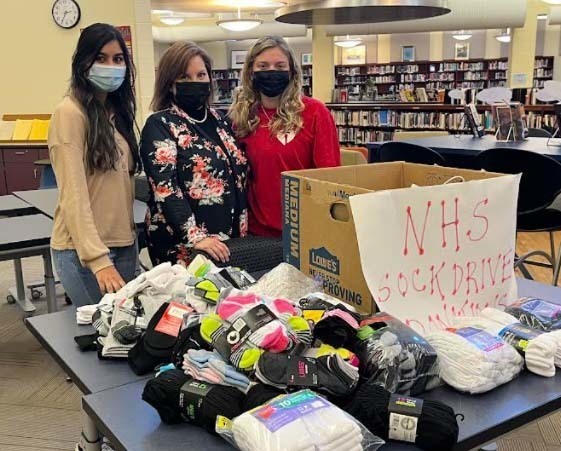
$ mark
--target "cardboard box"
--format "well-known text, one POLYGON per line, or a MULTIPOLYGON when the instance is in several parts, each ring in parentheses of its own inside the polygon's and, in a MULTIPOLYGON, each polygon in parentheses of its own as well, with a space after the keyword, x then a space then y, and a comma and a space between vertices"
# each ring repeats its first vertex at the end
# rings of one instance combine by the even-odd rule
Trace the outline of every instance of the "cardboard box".
POLYGON ((353 195, 382 190, 388 190, 409 187, 413 184, 421 186, 440 185, 455 176, 462 176, 465 181, 495 177, 501 174, 471 170, 398 162, 374 164, 287 172, 283 173, 283 248, 284 260, 312 277, 319 277, 323 280, 325 292, 352 305, 364 313, 371 313, 377 310, 362 272, 356 233, 348 198, 353 195))

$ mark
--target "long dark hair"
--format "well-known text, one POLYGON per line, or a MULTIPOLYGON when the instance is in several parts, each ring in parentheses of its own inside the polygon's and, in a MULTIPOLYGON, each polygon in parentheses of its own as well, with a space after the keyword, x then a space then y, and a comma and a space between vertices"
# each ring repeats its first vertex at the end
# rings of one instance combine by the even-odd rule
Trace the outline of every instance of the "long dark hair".
MULTIPOLYGON (((185 73, 191 59, 199 55, 203 61, 209 77, 211 88, 211 94, 213 90, 212 66, 211 59, 206 51, 190 40, 184 42, 176 42, 167 49, 162 56, 159 63, 156 77, 154 93, 151 103, 151 107, 152 111, 159 111, 170 108, 174 100, 171 90, 175 80, 182 78, 185 73)), ((212 100, 209 98, 209 105, 212 100)))
POLYGON ((91 174, 94 170, 105 171, 116 169, 116 163, 121 157, 114 138, 114 129, 107 113, 108 107, 114 115, 114 125, 117 130, 125 139, 130 147, 135 163, 136 169, 140 171, 140 162, 137 138, 135 132, 136 101, 134 93, 135 69, 121 33, 114 27, 108 24, 96 23, 85 28, 81 34, 72 61, 72 72, 70 89, 71 93, 83 107, 87 117, 87 130, 86 141, 87 145, 86 162, 87 169, 91 174), (116 91, 108 93, 105 106, 96 96, 94 88, 88 80, 87 75, 103 46, 114 40, 118 42, 121 48, 126 66, 125 81, 116 91))

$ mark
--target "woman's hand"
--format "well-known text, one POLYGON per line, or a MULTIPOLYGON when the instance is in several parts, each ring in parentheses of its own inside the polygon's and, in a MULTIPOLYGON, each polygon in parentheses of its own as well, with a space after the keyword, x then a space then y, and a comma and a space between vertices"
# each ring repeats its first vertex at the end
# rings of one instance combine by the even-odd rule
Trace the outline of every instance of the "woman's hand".
POLYGON ((214 260, 223 262, 224 263, 228 261, 230 257, 230 250, 223 242, 218 239, 213 237, 208 237, 210 238, 205 238, 194 245, 194 249, 198 250, 203 251, 210 255, 214 260))
POLYGON ((102 294, 110 293, 114 293, 116 292, 125 285, 125 282, 115 267, 116 266, 109 266, 98 271, 95 275, 100 288, 102 294))

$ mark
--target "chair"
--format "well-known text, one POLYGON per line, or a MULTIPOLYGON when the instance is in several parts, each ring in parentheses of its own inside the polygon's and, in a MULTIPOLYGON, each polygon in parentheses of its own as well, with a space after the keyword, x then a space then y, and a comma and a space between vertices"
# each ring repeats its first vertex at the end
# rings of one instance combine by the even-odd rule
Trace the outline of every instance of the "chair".
POLYGON ((479 154, 476 160, 479 167, 489 171, 513 174, 521 173, 517 212, 517 232, 548 232, 550 240, 550 253, 540 250, 534 250, 515 258, 515 267, 519 268, 525 277, 531 279, 532 277, 524 265, 526 264, 543 267, 551 268, 553 272, 553 285, 557 284, 561 259, 561 254, 556 256, 553 231, 561 231, 561 211, 550 207, 556 198, 561 192, 561 164, 552 158, 535 152, 508 148, 493 148, 479 154), (546 259, 548 263, 538 262, 528 259, 535 256, 540 256, 546 259))
POLYGON ((341 147, 341 150, 355 151, 360 153, 364 156, 367 161, 369 157, 369 151, 367 147, 357 146, 344 146, 346 147, 341 147))
POLYGON ((441 166, 445 165, 445 159, 437 152, 429 148, 405 142, 387 142, 382 145, 379 150, 379 162, 404 161, 414 163, 433 165, 436 164, 441 166))
POLYGON ((529 128, 528 131, 528 137, 550 138, 552 135, 550 132, 544 129, 538 128, 529 128))
POLYGON ((345 148, 341 148, 341 165, 344 166, 367 164, 368 162, 364 155, 360 152, 353 150, 349 150, 345 148))

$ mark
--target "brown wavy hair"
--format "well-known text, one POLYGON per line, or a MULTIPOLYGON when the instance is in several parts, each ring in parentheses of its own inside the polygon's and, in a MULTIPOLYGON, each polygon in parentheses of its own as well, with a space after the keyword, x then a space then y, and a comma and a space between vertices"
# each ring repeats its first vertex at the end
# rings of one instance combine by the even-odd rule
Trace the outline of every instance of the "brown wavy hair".
POLYGON ((252 80, 253 76, 253 65, 256 59, 263 51, 273 48, 278 48, 284 52, 289 61, 290 83, 280 97, 280 103, 275 116, 269 124, 270 134, 274 134, 296 131, 302 127, 302 120, 301 113, 304 108, 301 96, 302 82, 302 74, 301 69, 292 51, 284 39, 279 36, 267 36, 259 39, 248 52, 242 71, 242 85, 235 93, 235 99, 229 111, 229 115, 235 128, 237 137, 244 137, 252 133, 258 126, 260 121, 256 110, 260 104, 260 93, 254 88, 252 80))
POLYGON ((173 94, 171 90, 174 82, 183 76, 192 58, 196 56, 200 56, 204 63, 210 80, 211 94, 207 103, 210 105, 213 91, 212 64, 211 59, 207 52, 192 41, 186 41, 184 42, 177 42, 172 45, 165 51, 160 60, 157 71, 154 92, 150 107, 154 111, 159 111, 167 109, 171 107, 173 103, 173 94))

